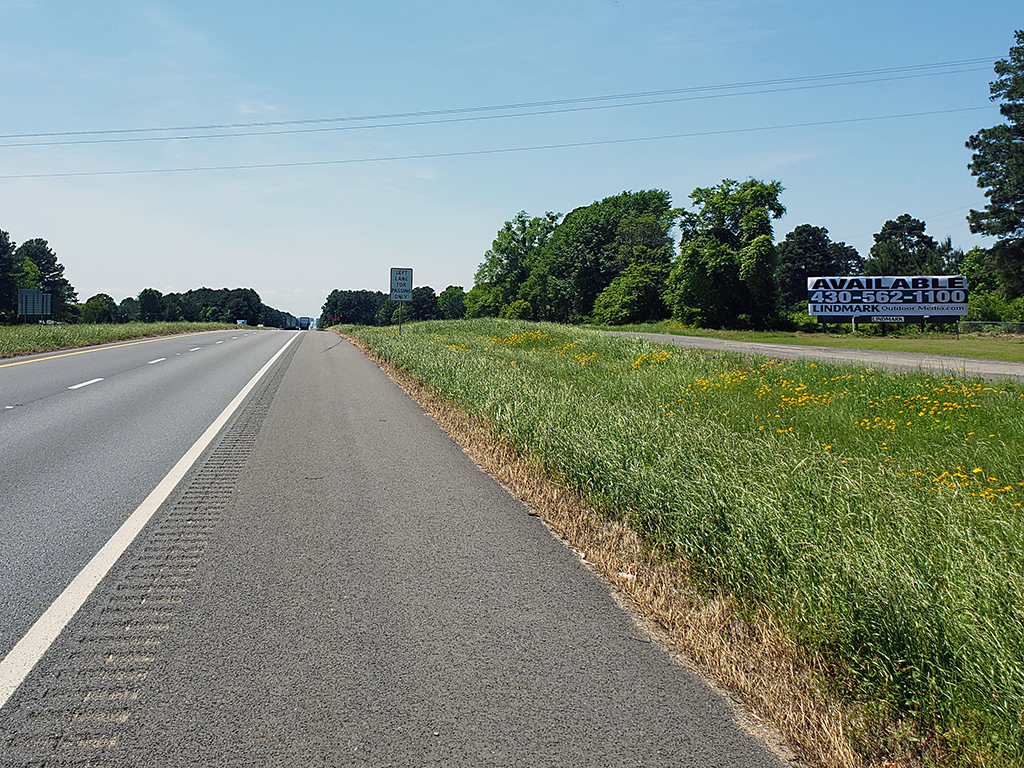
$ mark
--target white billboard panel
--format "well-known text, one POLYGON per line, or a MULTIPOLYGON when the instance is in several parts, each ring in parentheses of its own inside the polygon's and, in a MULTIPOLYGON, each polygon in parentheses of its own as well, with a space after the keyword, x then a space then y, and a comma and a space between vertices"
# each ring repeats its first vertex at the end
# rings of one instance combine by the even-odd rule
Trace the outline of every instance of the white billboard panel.
POLYGON ((863 322, 920 322, 926 318, 932 322, 952 322, 967 314, 968 306, 967 280, 964 276, 857 276, 807 277, 808 301, 808 313, 824 322, 844 322, 854 319, 863 322))

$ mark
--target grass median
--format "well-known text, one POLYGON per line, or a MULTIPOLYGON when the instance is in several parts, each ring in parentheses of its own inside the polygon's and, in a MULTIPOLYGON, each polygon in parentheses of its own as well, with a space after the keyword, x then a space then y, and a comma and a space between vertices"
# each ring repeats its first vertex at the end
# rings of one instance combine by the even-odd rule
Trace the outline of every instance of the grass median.
POLYGON ((173 322, 106 324, 64 324, 56 325, 28 324, 12 326, 0 326, 0 358, 88 346, 134 339, 221 329, 237 328, 239 326, 220 323, 193 323, 183 322, 173 322))
POLYGON ((426 383, 440 397, 483 421, 494 435, 553 480, 583 496, 591 507, 635 530, 651 558, 682 563, 704 596, 727 595, 744 614, 765 613, 821 663, 819 683, 858 716, 844 725, 865 763, 884 755, 896 737, 900 748, 922 760, 946 764, 1019 765, 1024 759, 1024 470, 1024 389, 974 381, 666 348, 577 327, 484 320, 407 324, 403 329, 345 328, 380 357, 426 383), (883 746, 872 734, 876 722, 900 723, 895 738, 890 728, 883 746))

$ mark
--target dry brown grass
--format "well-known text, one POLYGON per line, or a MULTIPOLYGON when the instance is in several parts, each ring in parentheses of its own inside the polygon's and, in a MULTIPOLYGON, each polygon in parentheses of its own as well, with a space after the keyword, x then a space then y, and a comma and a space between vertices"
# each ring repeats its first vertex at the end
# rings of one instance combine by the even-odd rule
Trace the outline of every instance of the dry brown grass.
MULTIPOLYGON (((824 661, 806 654, 768 614, 741 615, 728 597, 703 598, 692 584, 684 564, 660 558, 643 546, 634 532, 588 506, 580 496, 557 485, 498 438, 483 423, 436 396, 426 384, 383 360, 357 338, 345 337, 375 362, 433 418, 482 469, 500 482, 546 524, 548 528, 610 584, 617 599, 636 616, 639 622, 674 658, 705 677, 713 686, 728 693, 744 712, 737 718, 784 759, 828 768, 921 767, 920 755, 911 754, 898 734, 908 726, 873 719, 828 695, 818 681, 828 678, 824 661)), ((945 755, 931 754, 937 764, 943 764, 945 755)))

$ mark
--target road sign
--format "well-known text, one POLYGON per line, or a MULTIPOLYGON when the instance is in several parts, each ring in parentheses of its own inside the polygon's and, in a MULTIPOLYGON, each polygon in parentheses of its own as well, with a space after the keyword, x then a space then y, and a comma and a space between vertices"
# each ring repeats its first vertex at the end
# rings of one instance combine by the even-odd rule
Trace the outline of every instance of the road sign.
POLYGON ((39 289, 18 289, 18 316, 50 316, 52 295, 39 289))
POLYGON ((390 273, 391 275, 390 300, 400 302, 412 302, 413 277, 413 270, 410 268, 391 268, 390 273))

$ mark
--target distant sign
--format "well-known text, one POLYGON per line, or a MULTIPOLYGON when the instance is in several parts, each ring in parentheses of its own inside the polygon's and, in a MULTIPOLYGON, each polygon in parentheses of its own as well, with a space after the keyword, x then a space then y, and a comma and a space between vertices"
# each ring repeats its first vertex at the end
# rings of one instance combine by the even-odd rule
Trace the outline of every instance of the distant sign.
POLYGON ((896 323, 928 321, 933 323, 954 322, 967 315, 968 305, 967 281, 964 276, 898 276, 894 277, 870 276, 807 277, 808 301, 808 313, 822 322, 877 322, 896 323))
POLYGON ((18 289, 18 316, 50 316, 52 298, 50 293, 37 289, 18 289))
POLYGON ((391 268, 390 273, 391 277, 390 298, 392 301, 403 302, 412 302, 413 278, 413 270, 410 268, 391 268))

